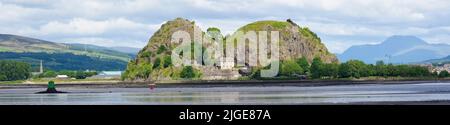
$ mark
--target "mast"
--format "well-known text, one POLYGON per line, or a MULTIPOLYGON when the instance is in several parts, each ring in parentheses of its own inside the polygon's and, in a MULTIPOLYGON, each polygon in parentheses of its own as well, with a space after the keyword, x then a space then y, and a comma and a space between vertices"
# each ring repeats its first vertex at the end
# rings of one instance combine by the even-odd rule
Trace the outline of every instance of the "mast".
POLYGON ((40 60, 40 69, 39 73, 42 74, 43 72, 43 62, 44 61, 40 60))

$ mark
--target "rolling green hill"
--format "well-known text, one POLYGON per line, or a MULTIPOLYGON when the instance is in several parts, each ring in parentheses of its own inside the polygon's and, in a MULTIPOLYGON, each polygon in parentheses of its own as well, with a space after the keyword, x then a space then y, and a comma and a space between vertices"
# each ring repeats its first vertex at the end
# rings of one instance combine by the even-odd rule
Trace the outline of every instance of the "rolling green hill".
POLYGON ((134 54, 125 53, 114 50, 106 47, 102 47, 93 45, 81 44, 70 44, 58 43, 26 37, 14 35, 4 34, 0 34, 0 60, 16 60, 30 63, 33 66, 40 62, 40 60, 44 60, 44 66, 49 69, 56 70, 124 70, 128 61, 134 57, 134 54))

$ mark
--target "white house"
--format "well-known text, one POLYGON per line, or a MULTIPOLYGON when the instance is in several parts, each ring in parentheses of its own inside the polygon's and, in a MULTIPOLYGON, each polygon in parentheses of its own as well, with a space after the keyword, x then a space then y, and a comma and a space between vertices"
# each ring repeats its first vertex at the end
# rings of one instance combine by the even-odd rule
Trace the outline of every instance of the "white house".
POLYGON ((56 78, 59 79, 67 79, 70 78, 66 75, 57 75, 56 78))

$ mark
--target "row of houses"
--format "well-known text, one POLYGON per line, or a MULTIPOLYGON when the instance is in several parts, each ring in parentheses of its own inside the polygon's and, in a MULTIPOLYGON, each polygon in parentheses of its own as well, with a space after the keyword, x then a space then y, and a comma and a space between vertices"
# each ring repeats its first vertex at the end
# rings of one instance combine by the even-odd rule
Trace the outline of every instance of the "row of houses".
POLYGON ((421 64, 421 66, 427 67, 430 72, 434 72, 441 73, 439 72, 445 71, 450 72, 450 64, 445 64, 441 66, 434 66, 431 64, 421 64))

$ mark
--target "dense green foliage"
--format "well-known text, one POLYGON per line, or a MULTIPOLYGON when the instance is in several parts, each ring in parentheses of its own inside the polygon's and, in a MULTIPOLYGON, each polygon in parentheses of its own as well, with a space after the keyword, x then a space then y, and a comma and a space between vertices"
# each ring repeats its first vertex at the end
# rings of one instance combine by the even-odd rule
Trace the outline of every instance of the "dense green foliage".
POLYGON ((142 63, 138 65, 133 64, 136 62, 131 61, 128 65, 127 69, 121 76, 123 80, 128 79, 147 79, 150 75, 153 70, 153 66, 152 64, 142 63))
POLYGON ((47 70, 49 71, 46 71, 42 74, 39 75, 39 77, 44 78, 53 78, 57 76, 58 74, 58 73, 52 70, 47 70))
POLYGON ((77 79, 85 79, 85 78, 93 76, 98 74, 97 72, 93 71, 87 71, 89 72, 81 71, 76 71, 64 70, 58 71, 48 70, 41 74, 36 77, 43 78, 54 78, 58 75, 67 75, 69 77, 77 79))
POLYGON ((304 74, 304 72, 301 66, 294 61, 288 60, 287 61, 283 61, 281 65, 281 68, 280 75, 285 76, 291 76, 304 74))
POLYGON ((181 78, 194 78, 196 75, 194 70, 192 66, 186 66, 184 67, 183 68, 181 72, 180 75, 181 78))
POLYGON ((161 54, 162 52, 166 51, 167 48, 163 45, 159 46, 159 47, 157 51, 157 54, 161 54))
POLYGON ((150 51, 146 51, 142 53, 141 58, 143 58, 147 57, 147 58, 152 56, 152 53, 150 51))
POLYGON ((445 71, 441 71, 438 76, 441 78, 450 77, 450 75, 448 71, 444 70, 445 71))
MULTIPOLYGON (((346 62, 339 65, 337 64, 322 64, 322 70, 316 71, 319 76, 314 78, 320 78, 328 76, 330 77, 349 78, 356 78, 372 76, 380 76, 385 77, 389 76, 396 77, 423 77, 432 76, 432 72, 431 74, 426 67, 417 66, 413 65, 396 65, 390 64, 386 65, 382 62, 379 62, 375 65, 369 64, 365 64, 364 62, 357 60, 350 60, 346 62)), ((310 71, 313 72, 315 71, 310 71)))
POLYGON ((31 66, 28 64, 23 62, 4 60, 0 60, 0 81, 8 81, 19 80, 23 80, 28 79, 31 75, 31 66))
MULTIPOLYGON (((414 65, 402 65, 384 64, 384 62, 380 61, 375 65, 371 64, 365 64, 364 62, 357 60, 350 60, 344 63, 339 64, 337 63, 323 63, 320 58, 314 58, 310 67, 308 62, 303 59, 297 59, 297 62, 287 60, 282 62, 280 66, 279 78, 298 78, 298 75, 306 75, 313 79, 326 79, 349 78, 357 78, 374 76, 387 77, 437 77, 439 73, 432 73, 425 67, 414 65), (307 67, 304 69, 309 69, 309 71, 304 71, 302 67, 307 67)), ((250 78, 256 79, 260 79, 259 75, 260 69, 257 68, 252 71, 250 78)), ((442 71, 439 75, 440 78, 449 77, 448 72, 442 71)))
POLYGON ((110 70, 108 71, 115 70, 125 70, 127 62, 120 60, 115 60, 98 57, 97 58, 83 55, 76 55, 69 53, 22 53, 4 52, 0 52, 0 59, 20 61, 21 62, 25 62, 29 63, 32 67, 32 71, 36 72, 40 70, 39 69, 40 61, 43 60, 44 68, 57 71, 64 70, 94 70, 101 71, 110 70))
POLYGON ((320 76, 324 76, 330 78, 338 78, 339 76, 339 64, 337 63, 330 63, 326 64, 323 64, 320 69, 320 76))
POLYGON ((304 73, 309 72, 309 68, 310 66, 307 60, 307 58, 303 57, 299 59, 297 59, 297 63, 304 71, 304 73))
POLYGON ((153 69, 160 68, 161 64, 161 60, 158 56, 158 58, 156 58, 153 65, 153 69))
POLYGON ((320 72, 323 65, 323 63, 319 57, 317 57, 313 59, 310 69, 312 79, 313 78, 320 78, 321 74, 321 72, 320 72))
POLYGON ((163 62, 163 67, 166 68, 170 66, 172 66, 172 61, 171 56, 165 56, 163 60, 164 64, 163 62))

